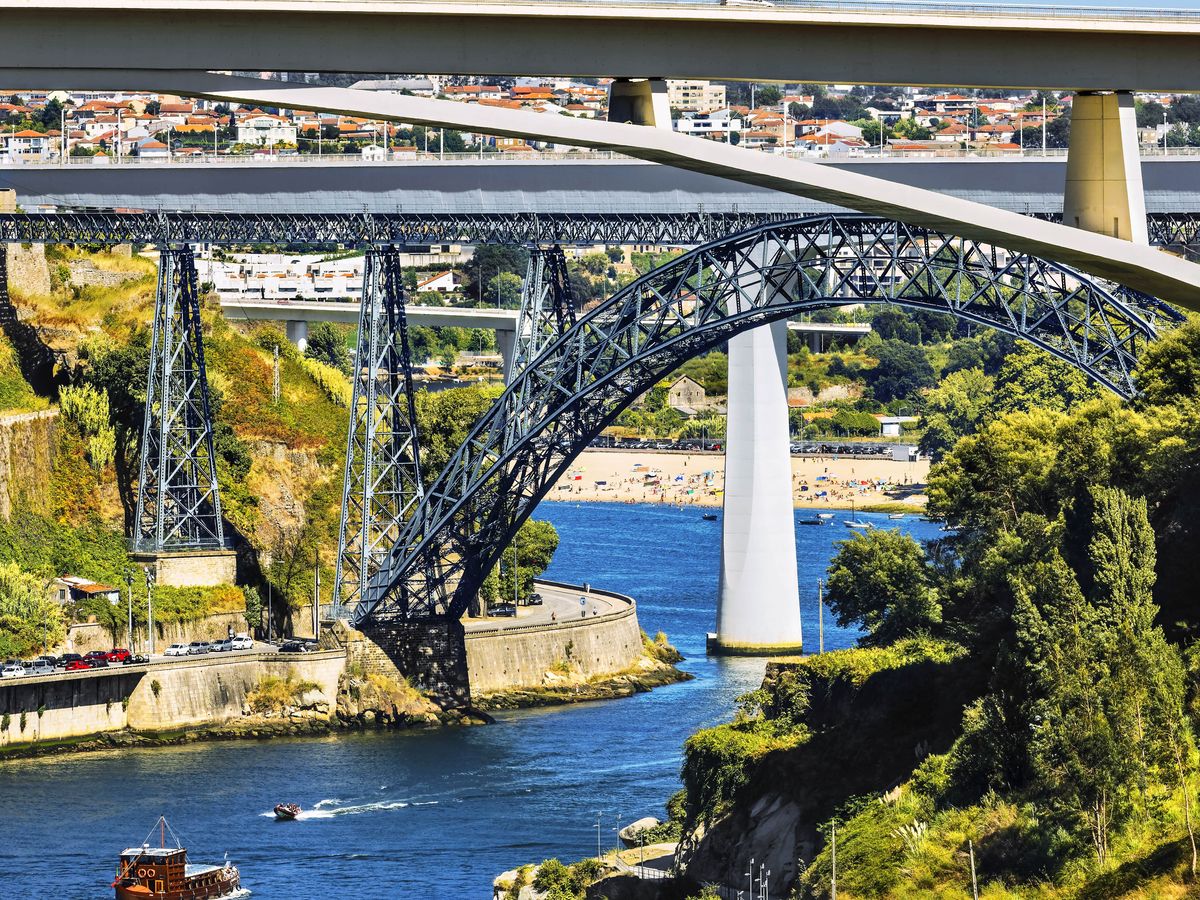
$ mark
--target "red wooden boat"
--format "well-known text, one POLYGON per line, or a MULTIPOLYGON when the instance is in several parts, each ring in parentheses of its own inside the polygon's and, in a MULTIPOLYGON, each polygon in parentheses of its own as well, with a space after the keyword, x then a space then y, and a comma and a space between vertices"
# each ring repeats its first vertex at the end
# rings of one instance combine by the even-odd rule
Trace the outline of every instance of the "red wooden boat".
MULTIPOLYGON (((141 846, 124 850, 120 855, 116 877, 112 884, 116 900, 206 900, 236 896, 245 896, 249 892, 241 890, 239 870, 227 861, 222 865, 205 865, 188 863, 186 849, 181 846, 167 847, 164 833, 170 829, 162 817, 155 826, 160 830, 160 847, 150 847, 148 841, 141 846)), ((179 840, 172 834, 177 844, 179 840)))

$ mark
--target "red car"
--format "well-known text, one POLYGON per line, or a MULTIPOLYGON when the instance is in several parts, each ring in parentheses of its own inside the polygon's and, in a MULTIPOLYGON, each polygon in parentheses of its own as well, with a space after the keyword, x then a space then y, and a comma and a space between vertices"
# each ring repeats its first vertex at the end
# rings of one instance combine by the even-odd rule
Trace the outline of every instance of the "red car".
POLYGON ((74 671, 89 670, 93 667, 88 662, 82 659, 69 660, 65 667, 65 671, 74 671))
POLYGON ((125 663, 132 655, 128 649, 120 648, 114 648, 106 654, 107 661, 111 663, 125 663))

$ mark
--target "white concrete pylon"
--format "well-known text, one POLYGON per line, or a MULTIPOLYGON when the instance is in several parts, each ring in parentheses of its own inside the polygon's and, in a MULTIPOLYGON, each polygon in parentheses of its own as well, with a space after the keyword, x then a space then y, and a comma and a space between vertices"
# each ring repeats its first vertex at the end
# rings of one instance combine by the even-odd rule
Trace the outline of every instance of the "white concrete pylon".
POLYGON ((729 367, 723 527, 715 643, 709 646, 714 652, 745 655, 768 655, 800 652, 803 640, 799 603, 794 510, 792 501, 787 396, 786 320, 740 333, 729 340, 729 367))
POLYGON ((1145 203, 1137 134, 1136 113, 1132 95, 1127 92, 1078 92, 1073 97, 1064 202, 1063 220, 1066 225, 1144 245, 1148 244, 1145 203))

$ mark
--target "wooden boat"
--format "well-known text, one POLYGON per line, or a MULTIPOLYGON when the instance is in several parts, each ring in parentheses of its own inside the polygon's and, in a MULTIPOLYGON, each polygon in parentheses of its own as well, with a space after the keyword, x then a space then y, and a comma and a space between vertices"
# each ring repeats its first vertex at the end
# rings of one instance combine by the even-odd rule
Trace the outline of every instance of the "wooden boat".
POLYGON ((809 526, 824 526, 827 520, 824 519, 818 516, 819 517, 802 519, 798 520, 798 524, 809 526))
POLYGON ((701 518, 706 521, 715 521, 718 519, 718 515, 714 513, 704 513, 701 518))
MULTIPOLYGON (((248 895, 240 886, 240 875, 238 869, 226 860, 222 865, 193 864, 188 862, 186 849, 181 846, 166 846, 165 833, 171 829, 161 816, 155 827, 160 830, 160 847, 149 847, 149 834, 142 846, 125 849, 120 855, 116 877, 112 884, 116 900, 202 900, 248 895)), ((178 844, 178 838, 172 833, 173 840, 178 844)))
POLYGON ((273 810, 277 821, 288 821, 295 820, 298 816, 301 810, 300 805, 293 803, 282 803, 275 806, 273 810))

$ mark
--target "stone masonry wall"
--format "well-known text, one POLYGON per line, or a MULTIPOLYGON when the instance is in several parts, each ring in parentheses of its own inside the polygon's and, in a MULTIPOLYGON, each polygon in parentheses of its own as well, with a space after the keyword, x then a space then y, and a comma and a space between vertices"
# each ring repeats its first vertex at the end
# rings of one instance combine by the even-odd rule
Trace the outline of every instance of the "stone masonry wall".
POLYGON ((44 510, 48 497, 58 412, 56 408, 46 411, 0 416, 0 516, 6 520, 10 518, 14 505, 21 504, 35 510, 44 510))
MULTIPOLYGON (((245 633, 249 631, 244 613, 221 613, 186 622, 156 623, 156 652, 160 652, 172 643, 185 643, 196 640, 212 640, 226 637, 231 627, 234 633, 245 633)), ((105 626, 99 623, 79 623, 69 626, 65 651, 84 654, 91 650, 107 650, 113 648, 113 637, 105 626)), ((135 625, 131 650, 143 652, 146 645, 146 629, 144 625, 135 625)), ((126 640, 124 628, 117 634, 117 646, 124 646, 126 640)))
POLYGON ((83 737, 127 728, 142 731, 160 731, 183 727, 217 724, 239 718, 247 694, 267 674, 316 683, 315 694, 332 709, 336 704, 338 683, 345 664, 344 652, 326 651, 298 657, 283 657, 273 653, 246 655, 233 660, 227 657, 194 657, 151 666, 117 667, 87 672, 0 681, 0 746, 83 737))
POLYGON ((634 603, 631 599, 592 588, 593 592, 625 601, 618 611, 596 618, 521 629, 507 628, 484 632, 472 631, 466 635, 466 657, 471 690, 477 694, 540 686, 556 664, 572 663, 587 677, 610 675, 625 671, 634 665, 643 653, 641 634, 634 603))
POLYGON ((458 620, 435 620, 433 621, 399 623, 385 628, 373 627, 369 636, 349 629, 338 635, 338 639, 346 648, 348 666, 400 680, 406 679, 415 687, 424 692, 444 709, 460 709, 470 706, 471 687, 468 680, 463 627, 458 620))

